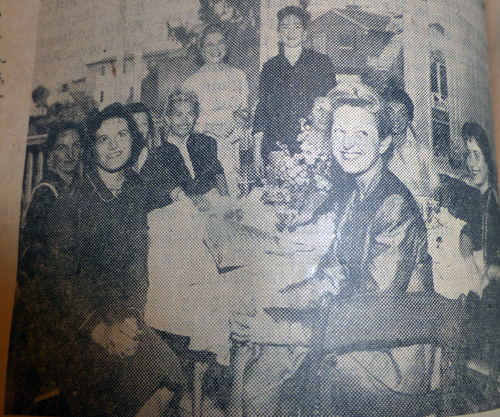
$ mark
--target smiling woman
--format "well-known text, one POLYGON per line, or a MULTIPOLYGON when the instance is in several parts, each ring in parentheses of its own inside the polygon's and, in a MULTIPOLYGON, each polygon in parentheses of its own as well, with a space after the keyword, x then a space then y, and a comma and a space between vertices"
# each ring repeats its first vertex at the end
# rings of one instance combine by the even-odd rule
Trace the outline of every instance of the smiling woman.
POLYGON ((248 116, 248 89, 247 76, 241 69, 235 68, 226 64, 227 43, 226 33, 222 27, 217 25, 211 25, 206 28, 199 39, 200 54, 204 63, 202 67, 184 82, 182 88, 187 91, 194 92, 198 98, 200 106, 200 113, 195 126, 195 131, 213 137, 217 142, 217 156, 223 167, 229 189, 230 195, 239 196, 238 182, 240 178, 240 141, 244 135, 244 129, 248 116))
POLYGON ((328 96, 332 106, 331 144, 333 154, 344 171, 355 176, 358 181, 369 180, 373 177, 376 171, 380 171, 391 155, 392 145, 392 139, 390 135, 390 122, 388 108, 383 106, 377 95, 366 86, 359 85, 357 86, 344 86, 334 89, 328 96))
POLYGON ((96 138, 95 151, 96 161, 99 169, 111 172, 115 172, 122 169, 131 157, 132 140, 127 121, 122 118, 113 118, 103 122, 97 133, 96 138))
POLYGON ((45 316, 52 336, 47 337, 47 349, 52 361, 50 369, 67 402, 72 415, 111 415, 134 416, 156 391, 163 390, 168 403, 175 391, 181 393, 185 379, 177 357, 143 322, 143 311, 148 283, 146 263, 147 251, 147 212, 142 183, 132 167, 142 147, 142 138, 130 113, 121 104, 112 104, 89 121, 85 152, 87 171, 74 192, 60 199, 54 209, 57 214, 47 224, 47 243, 44 256, 50 272, 44 271, 44 289, 51 293, 45 316))

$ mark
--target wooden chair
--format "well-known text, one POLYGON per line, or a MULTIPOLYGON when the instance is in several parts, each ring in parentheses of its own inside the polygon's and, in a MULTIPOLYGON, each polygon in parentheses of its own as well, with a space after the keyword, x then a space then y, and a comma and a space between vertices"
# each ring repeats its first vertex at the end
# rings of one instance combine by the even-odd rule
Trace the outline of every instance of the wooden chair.
MULTIPOLYGON (((326 308, 305 310, 287 309, 269 309, 268 312, 277 320, 299 321, 314 328, 311 346, 312 368, 310 385, 314 385, 315 375, 322 372, 322 368, 334 365, 336 355, 357 351, 375 350, 379 351, 399 347, 424 344, 432 344, 442 350, 440 387, 414 399, 415 403, 409 402, 408 407, 419 407, 423 416, 428 415, 443 416, 482 411, 492 408, 492 402, 477 393, 481 390, 475 387, 476 382, 470 378, 470 369, 468 359, 470 355, 470 340, 477 340, 484 336, 482 332, 481 313, 482 304, 478 296, 473 293, 455 300, 447 299, 432 291, 417 293, 390 294, 376 293, 330 302, 326 308)), ((313 411, 308 410, 306 415, 312 415, 313 411)))

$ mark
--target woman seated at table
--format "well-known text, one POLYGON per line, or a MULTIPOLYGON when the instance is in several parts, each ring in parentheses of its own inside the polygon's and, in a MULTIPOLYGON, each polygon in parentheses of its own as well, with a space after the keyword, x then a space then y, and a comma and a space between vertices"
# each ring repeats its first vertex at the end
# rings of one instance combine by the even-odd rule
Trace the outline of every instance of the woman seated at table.
POLYGON ((195 132, 194 128, 200 112, 200 105, 196 94, 189 92, 177 91, 170 93, 165 108, 165 122, 168 129, 166 137, 162 138, 162 144, 150 152, 141 171, 141 176, 147 188, 149 204, 151 209, 163 207, 172 203, 171 192, 179 186, 190 197, 200 197, 216 187, 220 195, 228 195, 227 185, 224 170, 217 156, 218 145, 215 139, 204 134, 195 132))
POLYGON ((47 294, 53 301, 53 310, 48 318, 60 347, 56 350, 58 359, 54 372, 54 378, 60 385, 72 415, 91 416, 114 415, 135 416, 148 400, 155 394, 153 402, 160 400, 166 409, 176 392, 180 396, 185 385, 185 379, 178 359, 169 347, 150 329, 143 324, 143 311, 148 284, 147 273, 147 222, 143 186, 136 173, 131 169, 136 160, 142 145, 136 124, 128 111, 117 103, 106 108, 88 122, 89 135, 84 152, 88 170, 75 192, 59 201, 48 225, 49 247, 50 252, 47 260, 49 288, 47 294))
MULTIPOLYGON (((432 289, 431 259, 427 253, 427 237, 425 225, 416 203, 410 192, 387 168, 392 146, 388 109, 376 94, 362 84, 337 87, 327 95, 332 104, 332 121, 330 141, 334 156, 348 177, 341 200, 327 202, 317 213, 327 212, 339 206, 336 227, 336 235, 328 251, 319 262, 311 278, 281 291, 286 305, 292 309, 329 303, 329 299, 353 297, 360 294, 374 292, 397 293, 432 289)), ((324 366, 321 379, 321 415, 393 415, 397 411, 405 415, 424 415, 425 411, 419 409, 416 399, 430 390, 434 359, 434 348, 429 345, 415 345, 386 351, 363 351, 344 354, 336 357, 336 365, 324 366)), ((298 323, 283 321, 277 323, 262 313, 254 317, 236 316, 233 320, 233 335, 237 340, 251 342, 246 348, 240 348, 234 359, 237 371, 242 379, 242 403, 235 397, 235 407, 240 406, 246 416, 271 416, 276 411, 286 382, 296 375, 308 352, 308 327, 299 328, 298 323)))

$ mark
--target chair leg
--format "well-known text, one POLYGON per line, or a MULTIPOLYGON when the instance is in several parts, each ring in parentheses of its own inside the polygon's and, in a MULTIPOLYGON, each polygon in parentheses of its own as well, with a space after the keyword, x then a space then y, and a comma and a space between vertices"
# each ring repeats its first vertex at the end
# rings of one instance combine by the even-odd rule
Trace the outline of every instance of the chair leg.
POLYGON ((193 417, 202 417, 202 406, 203 400, 202 387, 204 376, 209 366, 207 363, 197 361, 194 365, 194 372, 193 395, 193 417))

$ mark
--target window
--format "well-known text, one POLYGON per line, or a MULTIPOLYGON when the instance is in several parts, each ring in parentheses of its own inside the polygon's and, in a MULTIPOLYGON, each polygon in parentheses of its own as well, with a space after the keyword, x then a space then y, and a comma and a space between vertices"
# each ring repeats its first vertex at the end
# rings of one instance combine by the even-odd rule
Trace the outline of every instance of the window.
POLYGON ((433 145, 433 151, 435 156, 449 155, 450 149, 451 138, 450 129, 450 122, 448 113, 442 110, 436 108, 432 108, 431 111, 432 131, 433 145))
POLYGON ((430 70, 431 91, 432 103, 433 106, 445 110, 446 101, 448 97, 447 71, 444 57, 441 51, 437 50, 431 51, 430 70))
POLYGON ((447 78, 446 71, 446 66, 440 63, 432 62, 431 65, 431 91, 441 98, 441 99, 446 100, 448 96, 447 78))

